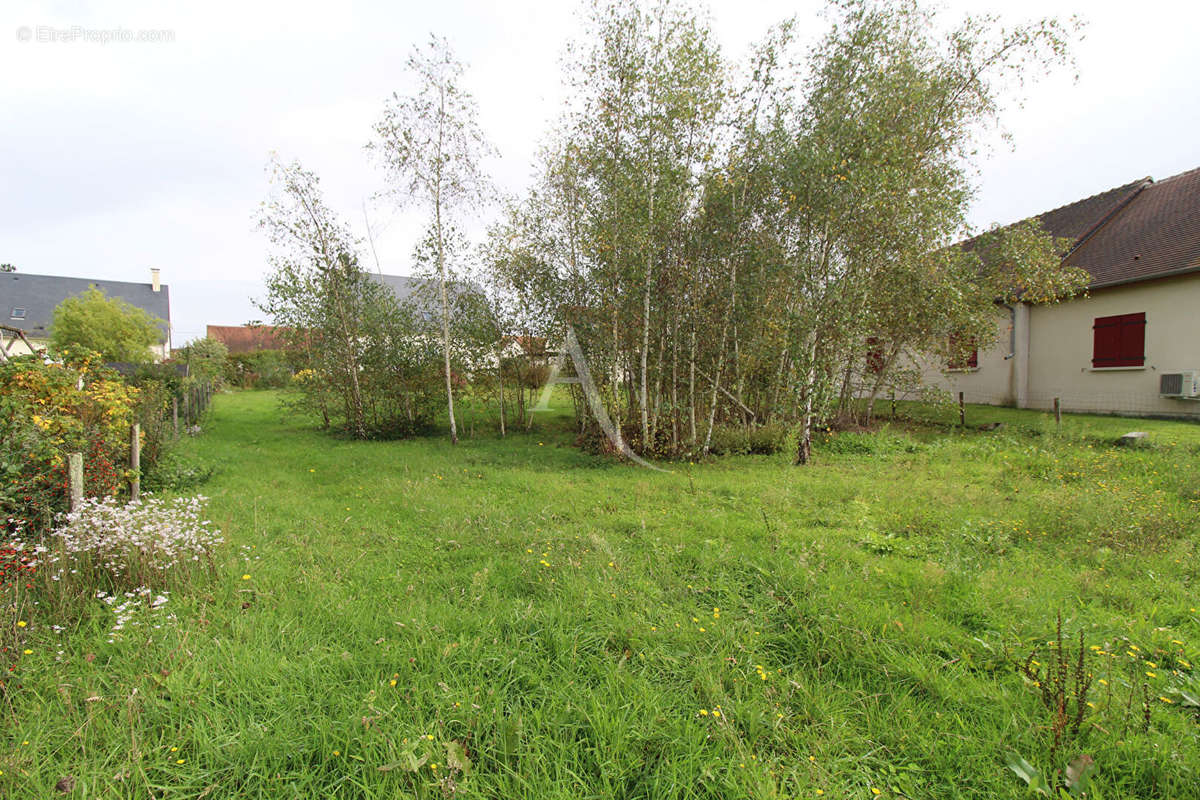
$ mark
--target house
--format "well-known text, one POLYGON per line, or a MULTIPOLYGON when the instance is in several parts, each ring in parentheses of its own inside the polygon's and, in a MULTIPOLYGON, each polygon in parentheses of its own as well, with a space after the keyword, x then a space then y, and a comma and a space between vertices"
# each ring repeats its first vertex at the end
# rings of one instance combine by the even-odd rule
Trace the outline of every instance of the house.
POLYGON ((923 362, 923 381, 955 393, 962 392, 967 402, 1012 405, 1022 408, 1052 409, 1057 398, 1067 411, 1200 418, 1200 168, 1159 181, 1143 178, 1038 216, 1048 233, 1073 240, 1063 265, 1085 269, 1091 276, 1086 295, 1051 305, 1016 304, 1002 308, 997 347, 976 354, 955 368, 923 362))
POLYGON ((206 326, 206 337, 222 342, 231 354, 281 349, 286 346, 285 335, 289 329, 266 325, 223 326, 210 324, 206 326))
MULTIPOLYGON (((111 298, 119 298, 162 320, 160 341, 151 348, 155 358, 162 361, 170 355, 170 314, 169 287, 160 281, 160 269, 151 268, 151 281, 144 283, 29 274, 16 272, 0 273, 0 323, 23 331, 30 344, 36 349, 45 348, 49 342, 54 310, 62 301, 95 287, 111 298)), ((28 349, 17 338, 9 354, 14 355, 27 353, 28 349)))

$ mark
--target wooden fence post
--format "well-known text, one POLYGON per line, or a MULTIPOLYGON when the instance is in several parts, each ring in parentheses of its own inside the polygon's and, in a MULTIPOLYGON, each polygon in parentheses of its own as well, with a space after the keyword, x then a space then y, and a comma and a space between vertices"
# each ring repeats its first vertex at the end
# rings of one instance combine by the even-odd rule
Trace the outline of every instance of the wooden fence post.
POLYGON ((895 391, 893 388, 890 393, 891 416, 894 420, 896 417, 896 402, 895 391))
POLYGON ((1061 425, 1062 421, 1061 410, 1061 399, 1058 397, 1054 397, 1054 412, 1056 424, 1056 429, 1057 433, 1061 434, 1061 425))
POLYGON ((174 436, 177 439, 179 435, 179 401, 177 396, 172 396, 172 416, 174 436))
POLYGON ((131 500, 135 502, 139 500, 140 494, 140 423, 134 423, 131 427, 131 442, 130 465, 132 476, 130 484, 131 500))
POLYGON ((965 427, 965 409, 964 394, 961 390, 958 394, 958 402, 960 422, 960 426, 965 427))
POLYGON ((83 453, 70 453, 69 458, 69 488, 70 502, 69 507, 71 511, 77 511, 81 505, 83 497, 83 453))

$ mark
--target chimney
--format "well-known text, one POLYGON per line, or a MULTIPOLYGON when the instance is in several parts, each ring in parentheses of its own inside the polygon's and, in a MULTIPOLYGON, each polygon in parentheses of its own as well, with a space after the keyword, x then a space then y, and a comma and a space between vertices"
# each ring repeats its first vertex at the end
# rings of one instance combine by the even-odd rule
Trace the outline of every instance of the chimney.
POLYGON ((160 268, 151 268, 151 280, 152 290, 157 293, 161 291, 160 272, 160 268))

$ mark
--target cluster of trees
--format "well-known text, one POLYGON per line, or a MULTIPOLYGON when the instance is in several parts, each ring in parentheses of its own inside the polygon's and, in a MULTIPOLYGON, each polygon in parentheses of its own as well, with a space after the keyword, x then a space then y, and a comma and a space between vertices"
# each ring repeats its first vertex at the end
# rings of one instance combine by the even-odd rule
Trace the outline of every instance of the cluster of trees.
POLYGON ((1003 31, 986 19, 970 19, 950 31, 914 2, 848 2, 831 5, 829 32, 807 53, 797 54, 790 22, 772 29, 740 70, 724 61, 704 16, 678 3, 641 4, 618 1, 594 6, 589 35, 576 50, 570 75, 576 101, 546 145, 539 181, 493 237, 490 264, 526 312, 526 324, 555 337, 569 323, 584 346, 596 375, 605 375, 609 413, 622 421, 632 444, 644 452, 708 451, 716 425, 752 426, 779 421, 796 430, 796 461, 808 461, 813 427, 896 380, 915 352, 953 359, 954 349, 988 342, 996 336, 996 300, 1052 300, 1081 287, 1081 275, 1062 271, 1060 245, 1031 225, 987 233, 968 247, 950 247, 966 233, 972 158, 981 132, 994 122, 1007 86, 1067 57, 1065 29, 1051 20, 1003 31))
MULTIPOLYGON (((354 433, 364 436, 372 369, 362 362, 378 353, 380 374, 418 364, 427 377, 431 349, 437 347, 453 438, 454 353, 491 347, 508 330, 560 342, 570 327, 583 348, 610 415, 636 451, 659 455, 708 452, 716 427, 783 425, 795 431, 797 462, 808 461, 813 428, 836 414, 866 413, 881 390, 908 381, 917 354, 949 361, 997 336, 997 302, 1051 302, 1082 288, 1083 276, 1061 268, 1061 246, 1032 223, 987 232, 963 247, 975 151, 1013 88, 1040 71, 1067 62, 1069 30, 1052 19, 1005 30, 986 18, 969 18, 953 29, 911 0, 832 2, 828 33, 806 52, 799 51, 792 22, 771 29, 743 65, 722 55, 705 15, 685 3, 594 0, 584 37, 571 48, 567 79, 574 100, 544 142, 536 181, 524 197, 512 200, 482 250, 488 285, 495 289, 484 314, 460 317, 449 308, 455 268, 464 255, 456 216, 489 195, 478 161, 488 151, 448 44, 436 39, 409 62, 423 88, 388 103, 372 144, 398 201, 421 203, 431 222, 418 259, 431 267, 440 296, 440 331, 420 336, 368 320, 381 304, 361 277, 356 241, 320 202, 315 178, 296 165, 276 168, 290 203, 269 205, 262 220, 277 242, 296 247, 279 260, 266 307, 278 322, 304 331, 317 373, 354 433), (421 355, 385 353, 403 340, 421 355)), ((582 429, 594 424, 586 404, 576 403, 582 429)))

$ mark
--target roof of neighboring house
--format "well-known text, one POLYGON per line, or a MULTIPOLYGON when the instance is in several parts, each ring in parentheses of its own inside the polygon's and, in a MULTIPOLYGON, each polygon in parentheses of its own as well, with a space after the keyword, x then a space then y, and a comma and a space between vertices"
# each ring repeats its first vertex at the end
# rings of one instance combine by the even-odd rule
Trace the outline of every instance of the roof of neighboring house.
POLYGON ((43 339, 49 336, 54 310, 63 300, 80 294, 94 286, 111 298, 120 298, 162 320, 161 328, 165 339, 168 332, 170 316, 168 286, 163 283, 159 292, 154 292, 151 284, 120 281, 15 273, 0 273, 0 319, 6 324, 23 329, 31 338, 43 339), (24 309, 23 317, 13 318, 16 309, 24 309))
POLYGON ((1073 250, 1065 260, 1066 265, 1084 268, 1093 276, 1092 288, 1116 285, 1200 270, 1200 168, 1156 182, 1148 183, 1113 216, 1073 250))
POLYGON ((207 325, 206 336, 223 342, 230 353, 244 353, 270 349, 281 349, 285 347, 284 328, 274 326, 258 325, 231 326, 207 325))
MULTIPOLYGON (((391 289, 401 304, 411 304, 428 319, 437 318, 440 314, 440 304, 438 292, 438 281, 431 278, 425 278, 383 274, 367 272, 370 277, 391 289)), ((452 280, 447 285, 448 300, 452 304, 463 295, 482 294, 480 287, 468 281, 452 280)))

